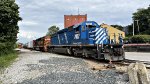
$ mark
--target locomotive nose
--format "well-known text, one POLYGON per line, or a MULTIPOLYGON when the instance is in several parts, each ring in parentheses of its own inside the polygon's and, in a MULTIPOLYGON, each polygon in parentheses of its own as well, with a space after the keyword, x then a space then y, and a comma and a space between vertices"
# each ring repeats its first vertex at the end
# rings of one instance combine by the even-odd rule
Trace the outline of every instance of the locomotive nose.
POLYGON ((107 34, 106 29, 102 28, 96 28, 95 31, 95 36, 94 41, 95 39, 95 44, 106 44, 107 40, 107 34))

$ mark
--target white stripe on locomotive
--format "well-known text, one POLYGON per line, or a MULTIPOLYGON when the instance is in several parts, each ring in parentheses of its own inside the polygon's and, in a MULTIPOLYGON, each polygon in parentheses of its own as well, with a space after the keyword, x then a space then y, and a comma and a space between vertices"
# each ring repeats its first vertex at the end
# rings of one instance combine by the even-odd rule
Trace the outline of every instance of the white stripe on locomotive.
POLYGON ((58 39, 60 45, 60 37, 58 33, 58 39))
POLYGON ((68 42, 66 33, 64 33, 66 41, 67 44, 68 42))
POLYGON ((101 27, 96 33, 95 35, 99 34, 103 29, 101 27))
POLYGON ((103 31, 101 32, 100 33, 97 37, 96 35, 95 41, 96 40, 105 32, 103 31))
POLYGON ((105 33, 101 36, 100 37, 96 42, 97 43, 103 39, 105 36, 106 38, 106 33, 105 33))
POLYGON ((104 41, 105 39, 106 41, 106 35, 100 42, 101 45, 104 41))

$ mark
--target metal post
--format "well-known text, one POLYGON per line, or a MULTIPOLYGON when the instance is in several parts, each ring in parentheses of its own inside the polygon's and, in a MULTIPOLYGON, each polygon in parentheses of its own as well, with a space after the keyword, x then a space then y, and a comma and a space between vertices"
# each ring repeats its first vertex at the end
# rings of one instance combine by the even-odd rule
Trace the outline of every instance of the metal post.
POLYGON ((140 33, 139 28, 139 20, 134 20, 137 21, 138 31, 138 33, 140 33))
POLYGON ((133 37, 134 35, 134 19, 133 21, 133 37))

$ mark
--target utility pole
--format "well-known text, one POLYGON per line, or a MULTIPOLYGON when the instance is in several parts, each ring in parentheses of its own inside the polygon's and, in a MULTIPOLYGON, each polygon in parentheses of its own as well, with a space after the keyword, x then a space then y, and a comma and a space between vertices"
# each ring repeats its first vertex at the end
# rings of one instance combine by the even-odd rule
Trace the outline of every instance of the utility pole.
POLYGON ((78 9, 78 20, 77 18, 79 24, 79 7, 78 9))
POLYGON ((78 16, 79 14, 79 7, 78 9, 78 16))
POLYGON ((133 21, 133 37, 134 35, 134 19, 133 21))
POLYGON ((137 21, 138 31, 138 33, 140 33, 139 28, 139 20, 134 20, 137 21))

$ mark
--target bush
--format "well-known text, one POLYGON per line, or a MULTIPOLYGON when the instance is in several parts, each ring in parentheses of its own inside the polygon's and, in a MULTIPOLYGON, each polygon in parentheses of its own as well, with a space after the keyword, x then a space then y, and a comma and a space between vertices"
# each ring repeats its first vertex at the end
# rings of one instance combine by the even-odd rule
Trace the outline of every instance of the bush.
POLYGON ((130 37, 131 42, 134 43, 150 43, 150 35, 137 35, 130 37))
POLYGON ((0 43, 0 56, 11 53, 13 51, 14 47, 11 45, 14 45, 10 42, 6 42, 4 43, 0 43))

